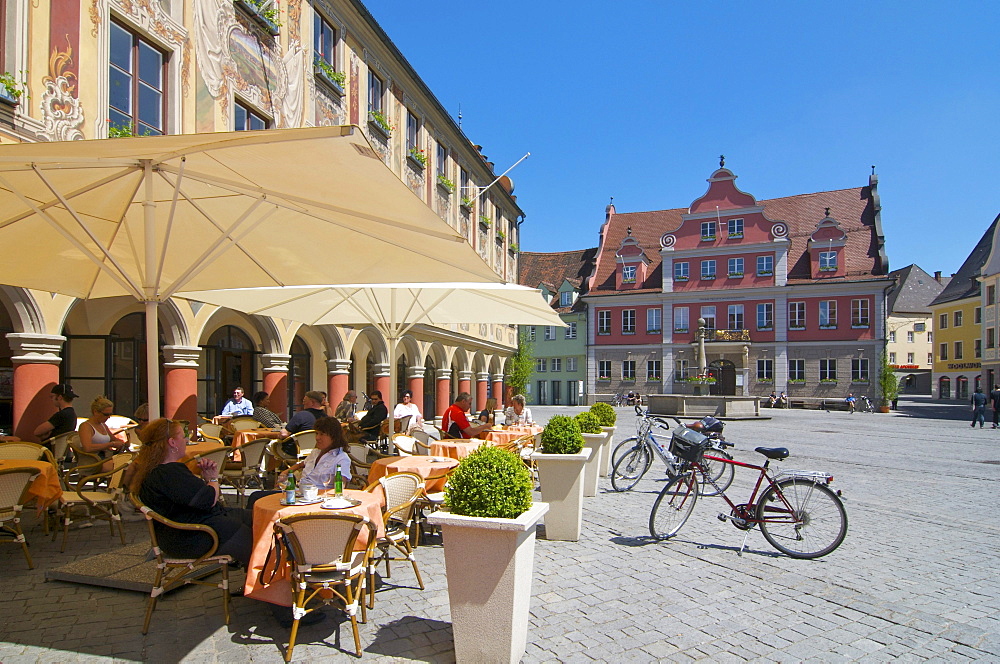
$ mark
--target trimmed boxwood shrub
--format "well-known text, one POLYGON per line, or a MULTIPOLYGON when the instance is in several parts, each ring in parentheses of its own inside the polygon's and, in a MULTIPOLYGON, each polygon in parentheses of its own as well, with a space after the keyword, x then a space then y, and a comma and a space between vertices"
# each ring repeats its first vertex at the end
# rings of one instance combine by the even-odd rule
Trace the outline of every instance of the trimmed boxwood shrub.
POLYGON ((590 412, 597 416, 601 426, 610 427, 615 426, 616 420, 616 413, 613 407, 609 404, 600 402, 591 405, 590 412))
POLYGON ((583 434, 602 434, 603 432, 600 421, 596 415, 588 411, 584 411, 576 415, 574 418, 583 434))
POLYGON ((520 458, 513 453, 491 446, 483 446, 462 460, 450 478, 446 490, 445 504, 451 512, 458 515, 492 518, 516 518, 531 507, 533 484, 530 473, 520 458))
POLYGON ((546 454, 579 454, 583 448, 584 441, 580 431, 580 427, 574 419, 564 415, 556 415, 550 419, 541 435, 542 452, 546 454))

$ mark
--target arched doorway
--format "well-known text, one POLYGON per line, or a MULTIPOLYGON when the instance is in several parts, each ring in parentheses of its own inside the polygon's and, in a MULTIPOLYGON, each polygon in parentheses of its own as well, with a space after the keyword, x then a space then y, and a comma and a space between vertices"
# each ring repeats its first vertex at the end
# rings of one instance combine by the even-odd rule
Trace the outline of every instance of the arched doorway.
POLYGON ((259 381, 255 380, 256 358, 257 352, 250 337, 236 326, 226 325, 215 331, 205 346, 206 370, 205 376, 199 379, 199 402, 203 404, 203 414, 211 416, 219 413, 229 397, 231 390, 238 386, 243 387, 246 393, 252 394, 259 389, 259 381))
POLYGON ((959 400, 967 400, 969 397, 969 382, 966 376, 963 375, 956 378, 955 394, 955 398, 959 400))
POLYGON ((939 399, 950 399, 951 397, 950 378, 946 376, 939 379, 939 399))
POLYGON ((708 371, 715 377, 716 382, 709 385, 709 394, 714 395, 734 396, 736 393, 736 368, 734 363, 729 360, 721 359, 710 362, 708 366, 708 371))

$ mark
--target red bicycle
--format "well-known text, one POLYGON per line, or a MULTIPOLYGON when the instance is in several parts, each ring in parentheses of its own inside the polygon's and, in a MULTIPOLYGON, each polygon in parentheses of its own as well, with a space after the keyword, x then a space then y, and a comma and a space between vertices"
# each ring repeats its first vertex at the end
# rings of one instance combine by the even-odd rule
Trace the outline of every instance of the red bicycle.
POLYGON ((809 559, 821 557, 834 551, 845 539, 848 521, 845 508, 838 494, 827 486, 834 480, 830 474, 812 471, 783 470, 772 476, 767 472, 770 460, 783 460, 790 455, 786 448, 756 447, 755 451, 767 458, 761 466, 726 458, 705 455, 708 443, 684 432, 683 436, 674 435, 670 451, 684 461, 684 469, 662 489, 653 506, 649 520, 650 533, 655 539, 666 540, 677 534, 692 512, 699 496, 703 476, 711 485, 716 483, 703 471, 703 461, 730 464, 759 471, 758 479, 748 500, 741 504, 734 503, 719 486, 715 486, 717 492, 731 508, 730 514, 719 513, 718 517, 747 532, 739 551, 741 556, 751 529, 759 525, 764 538, 777 550, 795 558, 809 559))

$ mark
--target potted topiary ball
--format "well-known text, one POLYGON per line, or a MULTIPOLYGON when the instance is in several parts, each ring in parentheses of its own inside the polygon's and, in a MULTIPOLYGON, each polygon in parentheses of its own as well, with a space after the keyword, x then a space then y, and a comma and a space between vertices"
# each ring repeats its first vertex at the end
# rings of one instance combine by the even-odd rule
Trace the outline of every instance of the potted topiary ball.
POLYGON ((542 500, 549 504, 549 510, 545 518, 545 537, 550 540, 577 541, 580 535, 582 520, 583 491, 584 487, 583 476, 585 464, 593 451, 584 448, 584 440, 578 424, 573 418, 558 415, 551 418, 540 436, 541 450, 531 455, 536 464, 542 500))
POLYGON ((586 464, 584 474, 584 497, 596 497, 597 491, 599 468, 602 455, 602 449, 607 440, 607 434, 602 430, 600 422, 596 415, 588 411, 577 414, 574 418, 581 431, 585 447, 591 450, 591 455, 586 464))
POLYGON ((483 446, 463 460, 449 479, 446 490, 445 509, 430 515, 427 522, 441 526, 456 657, 457 661, 518 662, 525 653, 530 602, 536 527, 549 507, 544 502, 532 503, 533 482, 530 473, 518 455, 491 446, 483 446))
POLYGON ((601 477, 606 477, 611 470, 611 452, 617 417, 614 407, 606 403, 601 402, 591 405, 590 412, 597 416, 607 437, 605 444, 601 447, 600 474, 601 477))

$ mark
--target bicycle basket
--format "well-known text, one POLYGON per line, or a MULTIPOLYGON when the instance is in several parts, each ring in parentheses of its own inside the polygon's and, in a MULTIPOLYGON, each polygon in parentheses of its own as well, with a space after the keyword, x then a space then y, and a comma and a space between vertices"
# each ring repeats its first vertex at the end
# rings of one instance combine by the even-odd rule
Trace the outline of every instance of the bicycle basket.
POLYGON ((692 429, 685 427, 674 430, 672 438, 670 451, 675 456, 686 461, 693 462, 700 462, 706 450, 710 444, 709 439, 705 436, 692 429))

